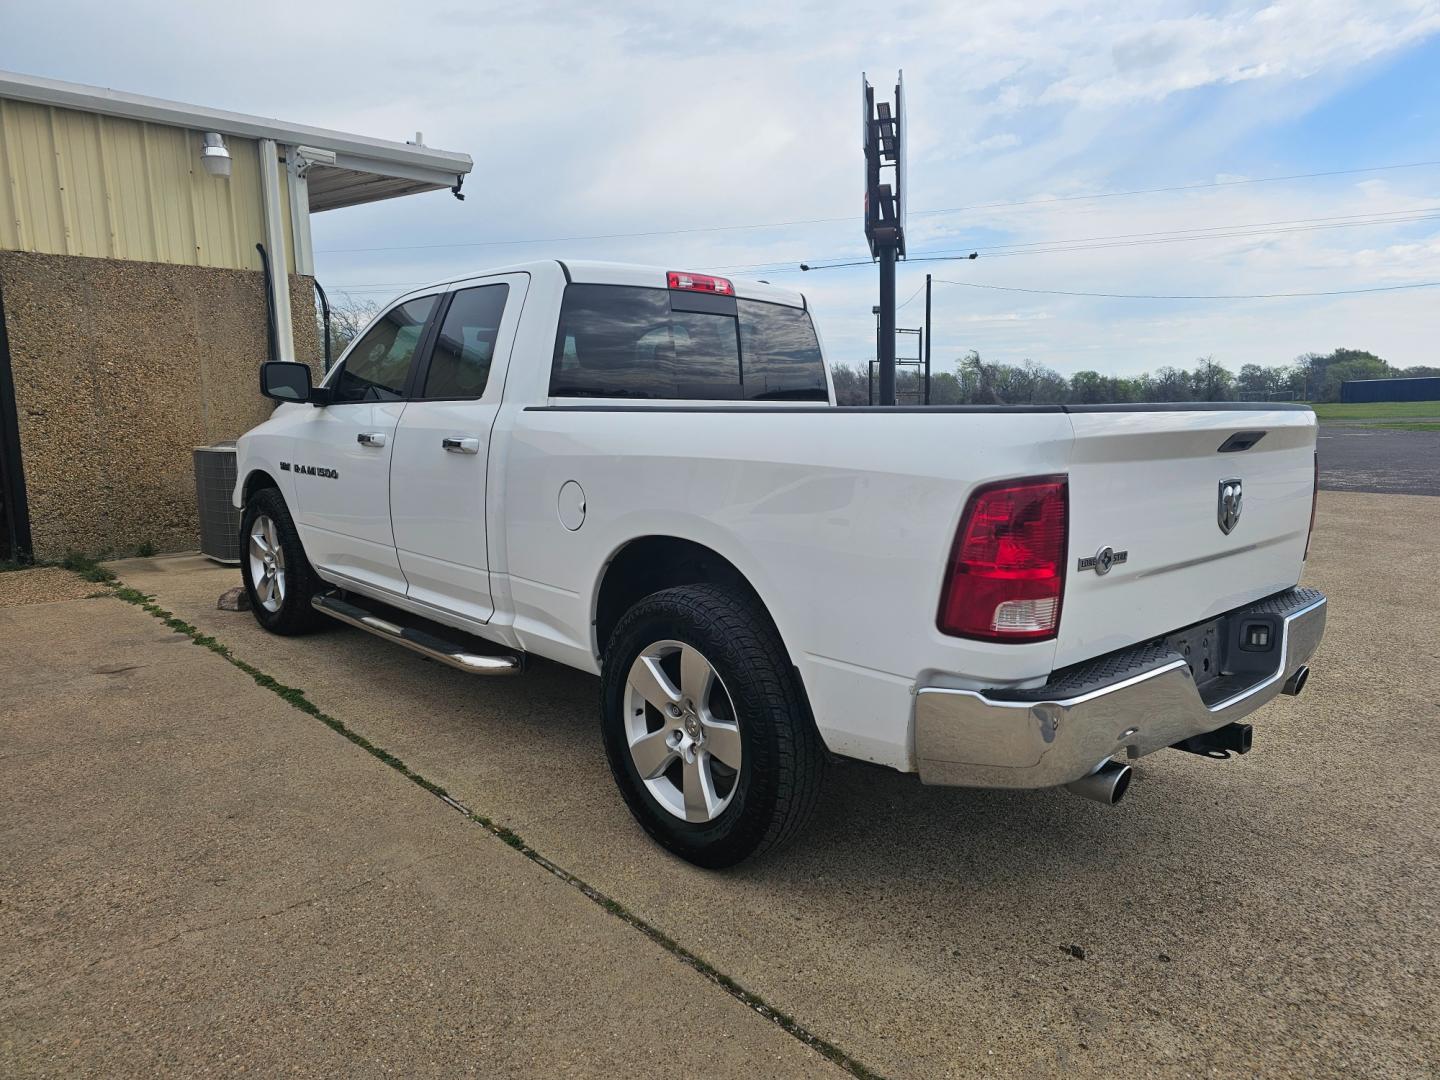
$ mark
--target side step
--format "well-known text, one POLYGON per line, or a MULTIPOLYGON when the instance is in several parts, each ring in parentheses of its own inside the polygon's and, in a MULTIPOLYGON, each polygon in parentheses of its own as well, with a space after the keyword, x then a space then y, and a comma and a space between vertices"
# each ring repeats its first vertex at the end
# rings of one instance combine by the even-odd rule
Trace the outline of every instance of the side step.
POLYGON ((460 631, 450 631, 455 637, 449 638, 415 626, 405 626, 393 620, 405 617, 397 611, 392 618, 384 617, 333 592, 312 597, 312 607, 340 621, 359 628, 469 674, 495 676, 518 674, 523 668, 523 656, 515 654, 488 654, 476 651, 460 639, 470 636, 460 631))

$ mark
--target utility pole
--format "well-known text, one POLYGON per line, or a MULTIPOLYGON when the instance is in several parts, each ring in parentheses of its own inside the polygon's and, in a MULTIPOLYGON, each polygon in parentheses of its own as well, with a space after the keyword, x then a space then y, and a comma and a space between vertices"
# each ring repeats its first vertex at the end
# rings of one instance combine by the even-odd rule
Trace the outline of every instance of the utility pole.
POLYGON ((931 405, 931 352, 932 334, 931 311, 932 281, 931 275, 927 273, 925 285, 925 299, 924 344, 924 376, 923 401, 926 406, 931 405))
POLYGON ((879 264, 879 315, 878 338, 879 394, 881 406, 895 405, 895 263, 905 255, 904 224, 905 220, 904 169, 905 122, 902 71, 896 80, 893 113, 890 102, 876 102, 874 90, 862 73, 863 135, 866 180, 865 232, 872 256, 879 264), (893 183, 881 183, 882 169, 893 169, 893 183))

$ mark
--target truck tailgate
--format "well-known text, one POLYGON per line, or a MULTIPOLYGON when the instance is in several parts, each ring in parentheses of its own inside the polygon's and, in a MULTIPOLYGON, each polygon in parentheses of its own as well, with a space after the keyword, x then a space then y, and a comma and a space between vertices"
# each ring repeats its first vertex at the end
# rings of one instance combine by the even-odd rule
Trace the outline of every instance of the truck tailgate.
POLYGON ((1302 566, 1312 503, 1316 422, 1311 410, 1257 408, 1253 410, 1201 411, 1071 410, 1074 439, 1069 474, 1070 534, 1066 585, 1054 665, 1062 667, 1201 621, 1297 584, 1302 566), (1227 534, 1221 523, 1221 489, 1225 482, 1239 480, 1241 511, 1227 534), (1264 434, 1248 448, 1221 451, 1221 446, 1241 447, 1258 433, 1264 434), (1080 569, 1081 561, 1097 557, 1098 566, 1080 569), (1102 557, 1105 547, 1117 557, 1102 557))

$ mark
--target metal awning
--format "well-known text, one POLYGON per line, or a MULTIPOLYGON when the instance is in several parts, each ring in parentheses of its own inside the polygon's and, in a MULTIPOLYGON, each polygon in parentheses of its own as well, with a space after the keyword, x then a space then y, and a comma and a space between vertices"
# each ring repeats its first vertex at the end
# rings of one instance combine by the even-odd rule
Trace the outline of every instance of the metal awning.
POLYGON ((314 164, 308 170, 309 210, 318 212, 432 190, 457 188, 474 167, 468 154, 364 136, 46 78, 0 71, 0 98, 9 99, 248 139, 270 139, 286 147, 308 146, 335 153, 335 164, 314 164))

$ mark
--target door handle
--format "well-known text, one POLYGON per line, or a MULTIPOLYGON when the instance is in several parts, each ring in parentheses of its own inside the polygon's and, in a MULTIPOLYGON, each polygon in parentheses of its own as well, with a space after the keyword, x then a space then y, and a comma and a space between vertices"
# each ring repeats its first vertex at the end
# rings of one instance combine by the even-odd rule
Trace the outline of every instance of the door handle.
POLYGON ((386 443, 386 435, 383 433, 359 433, 357 436, 357 442, 361 445, 373 447, 383 447, 386 443))
POLYGON ((442 446, 447 452, 472 455, 478 454, 479 446, 479 439, 475 437, 443 437, 442 446))

